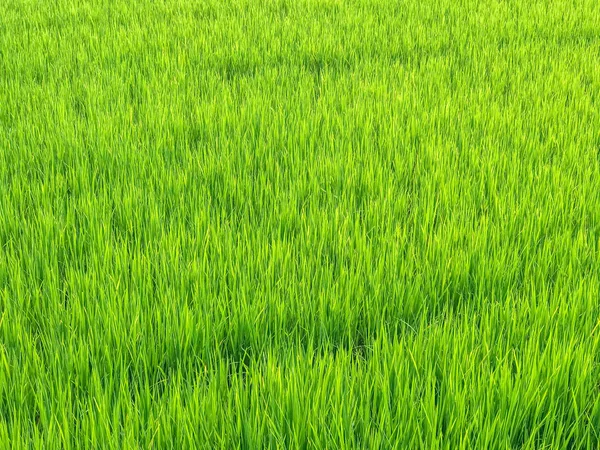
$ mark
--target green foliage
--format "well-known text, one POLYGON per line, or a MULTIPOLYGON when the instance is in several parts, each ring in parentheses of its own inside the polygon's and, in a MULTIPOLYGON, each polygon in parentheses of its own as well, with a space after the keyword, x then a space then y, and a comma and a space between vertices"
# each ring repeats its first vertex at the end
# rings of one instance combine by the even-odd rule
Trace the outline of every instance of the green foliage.
POLYGON ((0 448, 147 448, 596 449, 600 444, 600 6, 597 0, 202 0, 143 1, 7 0, 0 2, 0 448))

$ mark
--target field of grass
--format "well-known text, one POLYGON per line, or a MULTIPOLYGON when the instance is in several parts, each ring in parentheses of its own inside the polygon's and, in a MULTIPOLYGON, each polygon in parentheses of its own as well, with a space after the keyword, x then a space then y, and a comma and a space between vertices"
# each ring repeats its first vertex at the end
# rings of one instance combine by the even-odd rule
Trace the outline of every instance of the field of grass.
POLYGON ((0 2, 0 448, 385 449, 598 449, 600 442, 600 6, 597 0, 93 0, 4 0, 0 2))

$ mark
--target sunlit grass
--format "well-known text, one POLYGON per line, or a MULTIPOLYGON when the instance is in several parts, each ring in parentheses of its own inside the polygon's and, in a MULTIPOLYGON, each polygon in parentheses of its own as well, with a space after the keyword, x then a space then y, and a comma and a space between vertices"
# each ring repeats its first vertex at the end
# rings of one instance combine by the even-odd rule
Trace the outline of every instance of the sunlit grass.
POLYGON ((0 3, 0 447, 5 448, 203 448, 596 449, 600 443, 600 5, 595 1, 356 0, 74 1, 9 0, 0 3))

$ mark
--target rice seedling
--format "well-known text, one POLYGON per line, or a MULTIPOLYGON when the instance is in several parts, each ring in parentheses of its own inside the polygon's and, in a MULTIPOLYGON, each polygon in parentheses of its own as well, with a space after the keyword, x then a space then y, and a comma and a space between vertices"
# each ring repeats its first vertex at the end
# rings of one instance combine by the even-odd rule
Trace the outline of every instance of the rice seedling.
POLYGON ((7 0, 0 3, 0 448, 169 448, 594 449, 600 446, 600 6, 596 0, 327 0, 79 1, 7 0))

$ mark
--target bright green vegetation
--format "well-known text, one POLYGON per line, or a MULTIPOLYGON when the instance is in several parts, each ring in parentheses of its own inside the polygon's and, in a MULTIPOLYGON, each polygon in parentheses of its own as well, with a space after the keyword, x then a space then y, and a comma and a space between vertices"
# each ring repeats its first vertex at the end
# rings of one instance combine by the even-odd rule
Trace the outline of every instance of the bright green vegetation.
POLYGON ((596 449, 600 444, 600 6, 597 0, 340 0, 78 1, 5 0, 0 3, 0 448, 203 448, 596 449))

